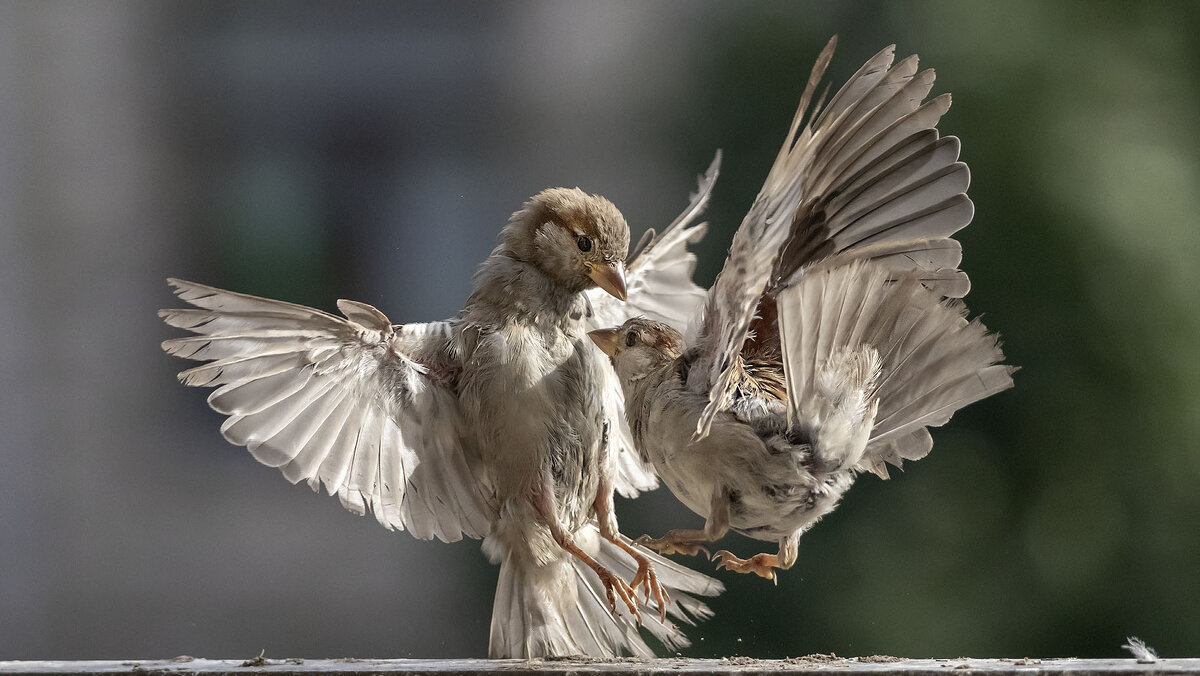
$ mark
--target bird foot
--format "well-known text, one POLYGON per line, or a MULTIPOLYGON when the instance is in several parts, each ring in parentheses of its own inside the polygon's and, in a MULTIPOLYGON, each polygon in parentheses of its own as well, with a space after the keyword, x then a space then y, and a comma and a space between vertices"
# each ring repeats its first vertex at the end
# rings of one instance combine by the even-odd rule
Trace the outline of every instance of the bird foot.
POLYGON ((712 557, 708 549, 695 540, 675 536, 672 531, 659 538, 652 538, 648 535, 643 535, 636 539, 635 543, 653 550, 663 555, 683 554, 693 556, 703 552, 710 561, 712 557))
POLYGON ((717 552, 713 557, 718 560, 717 568, 740 573, 752 573, 778 584, 776 569, 781 567, 778 556, 773 554, 758 554, 748 559, 741 559, 725 549, 717 552))
POLYGON ((640 585, 645 584, 643 591, 647 605, 650 606, 652 601, 658 605, 660 619, 664 624, 666 621, 667 605, 670 599, 668 594, 659 581, 656 571, 651 561, 635 551, 630 552, 638 563, 638 569, 630 585, 635 591, 640 585))
POLYGON ((635 589, 637 582, 637 577, 633 587, 623 579, 605 568, 599 567, 596 571, 605 589, 611 612, 616 616, 617 612, 616 600, 618 596, 634 617, 639 627, 642 622, 637 600, 637 594, 635 589))

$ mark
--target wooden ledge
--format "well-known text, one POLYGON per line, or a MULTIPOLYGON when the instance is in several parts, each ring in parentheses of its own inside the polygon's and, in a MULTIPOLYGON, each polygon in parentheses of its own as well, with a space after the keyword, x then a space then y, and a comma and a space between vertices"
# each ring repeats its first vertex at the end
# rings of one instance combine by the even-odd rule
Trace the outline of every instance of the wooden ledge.
POLYGON ((798 672, 855 676, 1043 676, 1131 676, 1140 674, 1200 676, 1200 658, 1162 659, 1144 664, 1132 659, 915 659, 881 657, 840 658, 833 656, 815 655, 781 660, 760 660, 751 658, 701 659, 676 658, 603 660, 587 659, 509 660, 346 659, 324 660, 281 659, 219 660, 180 657, 169 660, 86 661, 0 661, 0 676, 49 676, 119 674, 134 676, 210 676, 260 674, 307 676, 326 673, 347 676, 390 674, 453 676, 479 676, 552 674, 558 676, 585 676, 590 673, 611 676, 694 676, 734 674, 749 676, 798 672))

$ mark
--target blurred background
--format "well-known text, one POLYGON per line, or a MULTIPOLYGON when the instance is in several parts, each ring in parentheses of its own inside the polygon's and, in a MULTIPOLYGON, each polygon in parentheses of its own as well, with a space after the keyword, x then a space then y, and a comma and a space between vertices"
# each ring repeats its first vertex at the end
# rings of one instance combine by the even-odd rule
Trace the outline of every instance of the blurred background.
MULTIPOLYGON (((1123 638, 1135 633, 1167 656, 1196 656, 1200 640, 1200 227, 1200 4, 1192 2, 441 2, 0 2, 0 659, 218 657, 484 657, 495 574, 473 540, 449 545, 392 533, 286 481, 222 439, 202 391, 185 389, 173 377, 186 363, 164 355, 158 343, 175 335, 154 313, 176 304, 163 279, 174 276, 330 309, 340 296, 373 303, 399 323, 454 315, 506 217, 543 186, 577 186, 612 198, 636 232, 671 221, 717 148, 725 152, 696 278, 709 284, 784 135, 813 60, 831 33, 841 38, 828 79, 838 85, 882 46, 894 42, 940 72, 934 93, 953 91, 955 103, 940 129, 961 137, 973 175, 974 225, 960 234, 974 286, 969 305, 1003 336, 1010 361, 1022 366, 1015 389, 973 406, 935 433, 935 451, 888 482, 864 476, 840 508, 802 540, 799 563, 774 587, 760 578, 727 575, 715 619, 692 631, 691 656, 895 655, 917 657, 1120 656, 1123 638)), ((629 534, 701 523, 661 491, 617 508, 629 534)), ((733 538, 733 551, 750 554, 763 544, 733 538)))

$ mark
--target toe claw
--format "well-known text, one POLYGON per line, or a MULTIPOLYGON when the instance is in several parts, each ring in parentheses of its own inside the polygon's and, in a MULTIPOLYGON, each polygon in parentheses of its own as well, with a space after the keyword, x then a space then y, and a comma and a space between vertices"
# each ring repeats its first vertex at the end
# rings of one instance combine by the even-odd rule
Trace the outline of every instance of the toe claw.
MULTIPOLYGON (((637 598, 636 590, 642 585, 643 597, 648 608, 657 602, 660 620, 665 623, 669 596, 658 578, 657 573, 651 561, 643 556, 631 551, 638 563, 638 569, 630 585, 634 592, 634 598, 637 598)), ((646 536, 638 540, 643 540, 646 536)))
POLYGON ((720 550, 713 557, 718 560, 717 569, 722 569, 740 573, 752 573, 778 584, 777 572, 778 564, 776 557, 772 555, 760 554, 754 556, 749 559, 742 559, 725 550, 720 550))

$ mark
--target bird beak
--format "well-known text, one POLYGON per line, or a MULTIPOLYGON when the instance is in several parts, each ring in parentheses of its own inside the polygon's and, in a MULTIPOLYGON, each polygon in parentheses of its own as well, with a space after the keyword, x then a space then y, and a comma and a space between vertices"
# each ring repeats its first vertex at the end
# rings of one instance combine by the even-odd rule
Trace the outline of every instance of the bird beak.
POLYGON ((617 347, 618 329, 601 329, 589 332, 588 335, 599 348, 606 354, 614 357, 617 347))
POLYGON ((618 261, 610 264, 588 264, 589 276, 600 288, 622 301, 626 300, 627 296, 623 262, 618 261))

